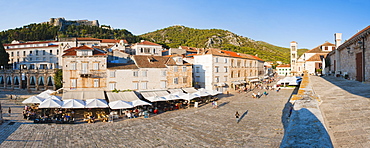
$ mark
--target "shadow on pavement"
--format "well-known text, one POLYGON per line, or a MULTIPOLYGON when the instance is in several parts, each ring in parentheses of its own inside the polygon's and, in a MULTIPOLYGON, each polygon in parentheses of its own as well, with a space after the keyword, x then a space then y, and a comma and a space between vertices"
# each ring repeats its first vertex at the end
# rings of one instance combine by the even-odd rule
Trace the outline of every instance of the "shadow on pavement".
POLYGON ((245 116, 248 114, 248 111, 247 109, 239 119, 237 122, 238 124, 244 117, 245 116))
POLYGON ((325 147, 332 148, 333 146, 329 135, 326 129, 323 124, 309 109, 303 108, 299 110, 293 110, 289 123, 285 130, 284 136, 280 146, 281 148, 290 147, 325 147))
POLYGON ((227 102, 225 102, 217 106, 220 107, 221 107, 229 103, 229 101, 227 102))
MULTIPOLYGON (((331 76, 323 76, 319 78, 321 78, 335 85, 344 90, 345 90, 350 93, 361 96, 365 97, 370 98, 370 92, 368 91, 370 86, 369 84, 364 83, 357 81, 352 80, 348 80, 343 78, 331 76)), ((313 75, 312 77, 314 77, 313 75)))

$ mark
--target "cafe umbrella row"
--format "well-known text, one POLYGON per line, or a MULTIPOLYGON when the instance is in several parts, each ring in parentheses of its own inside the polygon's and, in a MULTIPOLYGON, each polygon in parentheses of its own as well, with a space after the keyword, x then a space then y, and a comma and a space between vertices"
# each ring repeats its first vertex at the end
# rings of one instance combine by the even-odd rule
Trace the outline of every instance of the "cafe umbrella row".
MULTIPOLYGON (((82 119, 82 121, 91 121, 92 116, 98 120, 106 121, 109 114, 112 121, 116 118, 123 118, 123 113, 127 113, 127 111, 140 111, 155 114, 171 110, 188 108, 189 107, 198 107, 199 104, 208 102, 217 98, 216 96, 222 92, 214 90, 196 89, 192 88, 173 89, 135 92, 137 91, 110 92, 102 91, 66 91, 60 97, 56 92, 51 90, 47 90, 37 95, 29 97, 22 102, 24 104, 32 104, 30 108, 38 114, 36 118, 51 118, 55 120, 56 116, 65 119, 58 119, 62 121, 71 121, 75 122, 75 119, 82 119)), ((141 116, 145 114, 137 114, 141 116)), ((50 122, 54 120, 48 119, 50 122)))

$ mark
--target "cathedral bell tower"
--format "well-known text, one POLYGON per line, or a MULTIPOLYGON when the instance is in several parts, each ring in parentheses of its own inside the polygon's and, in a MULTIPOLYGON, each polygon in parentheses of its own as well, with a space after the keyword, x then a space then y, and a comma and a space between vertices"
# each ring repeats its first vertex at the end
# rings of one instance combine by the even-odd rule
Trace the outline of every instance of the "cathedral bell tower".
POLYGON ((297 63, 297 45, 298 43, 294 41, 293 40, 290 44, 290 60, 291 68, 291 72, 293 75, 298 73, 297 66, 296 61, 297 63))

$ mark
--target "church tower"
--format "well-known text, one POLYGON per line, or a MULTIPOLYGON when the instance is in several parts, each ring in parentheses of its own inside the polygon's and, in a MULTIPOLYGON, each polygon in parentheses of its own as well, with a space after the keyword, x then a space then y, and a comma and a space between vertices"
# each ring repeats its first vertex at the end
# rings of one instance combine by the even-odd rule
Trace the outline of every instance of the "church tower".
POLYGON ((294 41, 293 40, 290 44, 290 54, 291 52, 290 56, 291 72, 293 75, 298 72, 297 68, 297 64, 296 64, 298 56, 297 58, 297 45, 298 43, 294 41))

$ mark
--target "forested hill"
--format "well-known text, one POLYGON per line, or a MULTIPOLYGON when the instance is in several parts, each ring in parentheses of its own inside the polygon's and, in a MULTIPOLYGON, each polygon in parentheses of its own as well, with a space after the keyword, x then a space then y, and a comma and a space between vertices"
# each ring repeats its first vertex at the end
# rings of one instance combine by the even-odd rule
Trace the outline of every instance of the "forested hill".
MULTIPOLYGON (((151 32, 139 36, 147 40, 167 46, 173 48, 178 48, 181 44, 181 46, 185 46, 201 48, 221 48, 227 50, 254 55, 259 55, 257 56, 266 61, 281 61, 285 63, 289 63, 290 57, 290 49, 276 46, 270 44, 265 42, 259 41, 255 41, 249 38, 237 35, 229 31, 218 29, 198 29, 181 26, 177 25, 151 32)), ((308 49, 299 49, 299 55, 302 55, 308 49)))
MULTIPOLYGON (((105 29, 110 27, 105 25, 105 28, 94 26, 86 26, 82 25, 78 26, 74 25, 68 25, 63 27, 50 25, 46 23, 41 23, 39 24, 32 24, 21 27, 0 32, 0 43, 10 43, 14 40, 23 41, 38 41, 55 40, 56 38, 71 37, 90 37, 104 39, 125 39, 130 43, 139 42, 142 38, 162 45, 167 48, 171 47, 177 49, 180 45, 185 46, 201 48, 220 48, 237 52, 255 55, 266 61, 281 61, 284 63, 289 63, 290 56, 289 49, 272 45, 265 42, 255 41, 249 38, 237 35, 229 31, 218 29, 198 29, 181 26, 174 26, 137 36, 134 35, 126 29, 105 29)), ((300 55, 308 49, 299 49, 298 54, 300 55)))
POLYGON ((134 43, 140 41, 139 37, 134 35, 126 29, 107 29, 95 26, 91 26, 79 25, 81 26, 72 25, 64 26, 62 30, 60 26, 55 26, 44 23, 38 24, 32 24, 21 27, 0 32, 0 43, 9 43, 14 40, 23 41, 36 41, 55 40, 58 35, 59 38, 68 37, 90 37, 104 39, 126 39, 130 43, 134 43))

